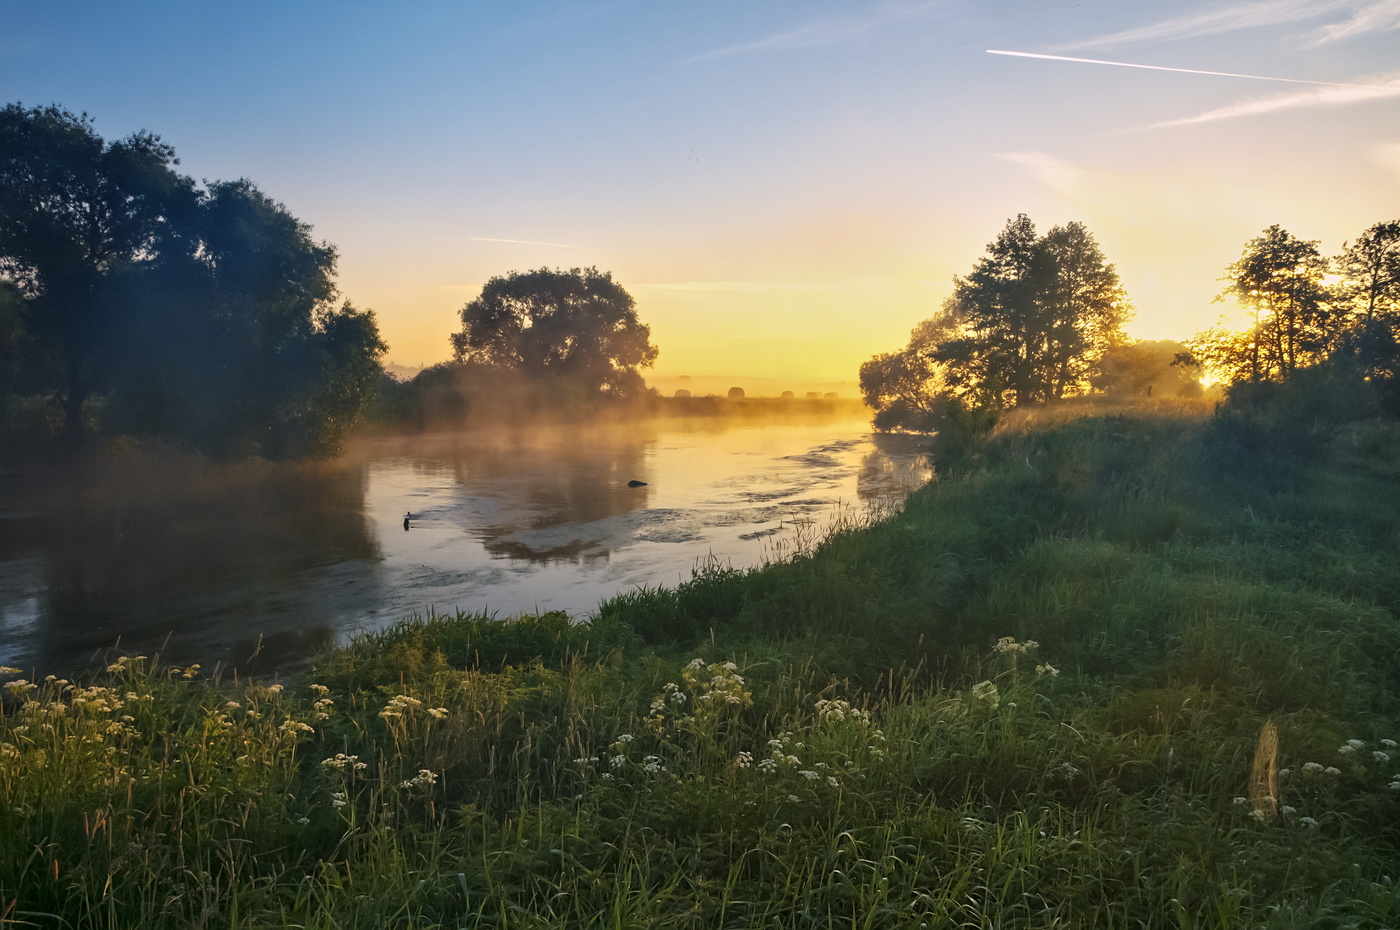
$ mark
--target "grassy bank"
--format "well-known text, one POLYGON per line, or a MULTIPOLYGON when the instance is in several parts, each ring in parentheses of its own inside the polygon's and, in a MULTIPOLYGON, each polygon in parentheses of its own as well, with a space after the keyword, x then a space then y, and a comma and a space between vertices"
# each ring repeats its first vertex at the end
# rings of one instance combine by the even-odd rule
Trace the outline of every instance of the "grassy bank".
POLYGON ((1323 433, 1182 413, 1010 422, 983 444, 945 455, 940 477, 887 522, 837 533, 817 550, 752 573, 710 569, 679 588, 636 591, 604 603, 587 626, 553 614, 504 625, 475 617, 427 618, 363 638, 282 687, 221 680, 135 658, 115 661, 103 680, 72 684, 12 671, 0 731, 0 926, 607 927, 1386 927, 1400 922, 1400 628, 1400 431, 1367 423, 1323 433))

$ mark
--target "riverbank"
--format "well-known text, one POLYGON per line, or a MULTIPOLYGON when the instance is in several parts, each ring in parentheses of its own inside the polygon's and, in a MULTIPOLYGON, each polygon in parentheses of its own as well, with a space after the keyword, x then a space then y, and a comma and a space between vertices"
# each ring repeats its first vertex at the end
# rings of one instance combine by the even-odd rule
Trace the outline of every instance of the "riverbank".
POLYGON ((82 926, 853 927, 983 925, 1030 927, 1382 927, 1400 917, 1395 868, 1400 808, 1400 629, 1400 430, 1368 422, 1301 437, 1203 415, 1159 413, 1005 424, 983 444, 944 457, 940 477, 884 523, 839 531, 815 550, 751 573, 712 568, 674 589, 645 589, 604 602, 585 626, 553 613, 507 625, 472 616, 407 622, 325 656, 310 675, 275 686, 208 680, 200 669, 151 669, 146 659, 116 660, 102 680, 74 685, 10 673, 0 739, 0 922, 82 926))

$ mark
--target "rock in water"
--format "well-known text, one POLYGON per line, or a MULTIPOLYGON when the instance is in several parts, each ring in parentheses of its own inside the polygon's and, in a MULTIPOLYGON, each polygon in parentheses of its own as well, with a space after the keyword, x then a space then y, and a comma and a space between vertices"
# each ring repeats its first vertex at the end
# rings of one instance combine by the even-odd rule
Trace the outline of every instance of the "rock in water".
POLYGON ((627 485, 630 488, 634 488, 643 487, 647 486, 647 482, 644 482, 639 480, 633 479, 628 482, 627 485))

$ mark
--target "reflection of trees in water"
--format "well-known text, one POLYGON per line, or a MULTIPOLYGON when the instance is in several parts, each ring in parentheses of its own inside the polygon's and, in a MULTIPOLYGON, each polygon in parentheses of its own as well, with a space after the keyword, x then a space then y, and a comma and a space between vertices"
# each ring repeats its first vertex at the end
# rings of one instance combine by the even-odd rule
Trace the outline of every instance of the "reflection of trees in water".
POLYGON ((233 468, 154 462, 139 471, 119 468, 81 483, 40 489, 44 503, 25 521, 23 553, 40 559, 44 592, 34 660, 67 668, 121 639, 123 647, 149 652, 173 636, 172 661, 188 639, 201 641, 193 650, 209 656, 211 643, 239 641, 228 658, 241 664, 255 649, 260 631, 276 636, 263 645, 285 663, 293 653, 304 656, 333 639, 328 613, 300 591, 294 576, 309 568, 379 556, 364 513, 365 469, 334 470, 303 467, 247 466, 233 468), (275 634, 294 615, 297 631, 275 634))
POLYGON ((494 557, 537 562, 588 562, 608 559, 613 544, 606 538, 554 539, 543 533, 530 538, 530 533, 560 526, 590 524, 644 509, 650 496, 647 487, 629 488, 629 480, 649 481, 646 453, 656 440, 655 430, 642 427, 608 429, 595 427, 492 433, 473 446, 458 448, 454 464, 458 481, 474 487, 488 487, 495 482, 509 486, 500 499, 506 521, 475 529, 486 551, 494 557))
POLYGON ((871 436, 872 450, 863 456, 857 483, 857 496, 868 503, 893 496, 902 497, 928 482, 932 474, 931 466, 923 446, 923 437, 909 435, 876 433, 871 436))

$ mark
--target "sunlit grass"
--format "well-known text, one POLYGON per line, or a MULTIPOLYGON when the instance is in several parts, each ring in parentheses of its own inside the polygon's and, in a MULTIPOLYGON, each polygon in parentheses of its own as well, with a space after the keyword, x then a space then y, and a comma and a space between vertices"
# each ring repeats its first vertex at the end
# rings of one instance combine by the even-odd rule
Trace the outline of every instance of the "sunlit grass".
POLYGON ((222 681, 132 657, 79 684, 8 671, 0 730, 0 925, 319 927, 1384 927, 1400 921, 1395 848, 1400 839, 1399 500, 1400 432, 1370 426, 1336 434, 1309 457, 1237 457, 1237 437, 1199 414, 1118 415, 1002 425, 985 443, 945 457, 938 480, 881 523, 840 526, 824 541, 751 573, 711 566, 677 589, 643 589, 608 600, 586 624, 555 614, 506 623, 471 615, 410 620, 324 657, 308 676, 279 683, 222 681), (1263 780, 1255 772, 1267 726, 1277 737, 1263 780), (1279 797, 1262 801, 1273 770, 1279 797))

